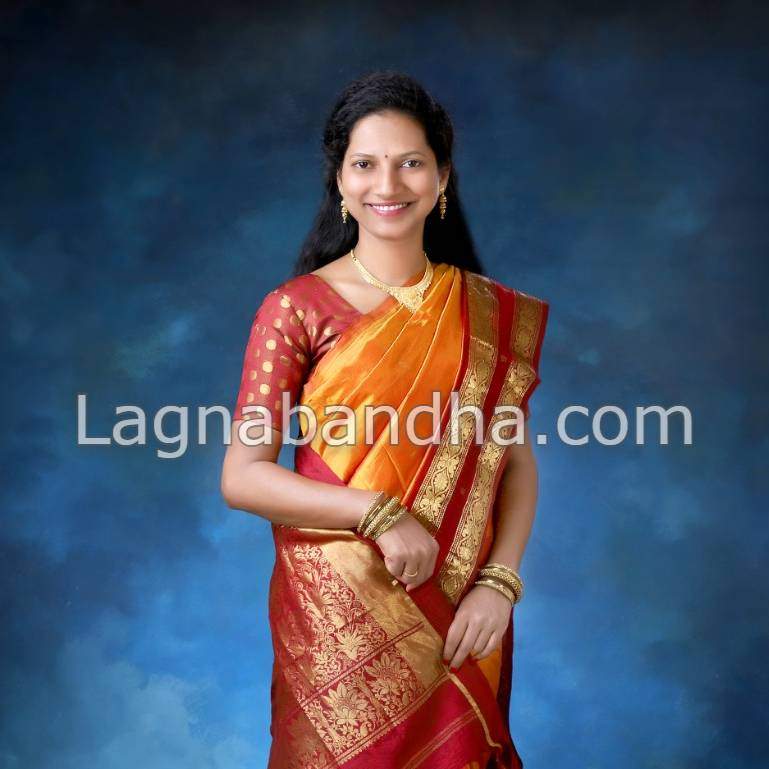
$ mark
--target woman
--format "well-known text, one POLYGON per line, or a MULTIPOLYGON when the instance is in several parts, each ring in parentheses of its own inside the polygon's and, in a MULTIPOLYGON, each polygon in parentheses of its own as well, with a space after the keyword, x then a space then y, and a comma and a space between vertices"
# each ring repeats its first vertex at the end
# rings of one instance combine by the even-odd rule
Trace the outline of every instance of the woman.
MULTIPOLYGON (((528 418, 528 399, 539 382, 538 367, 548 303, 483 277, 458 201, 456 171, 451 168, 452 128, 446 113, 411 77, 380 71, 357 80, 344 91, 329 117, 324 136, 327 172, 325 201, 291 277, 265 296, 253 320, 222 478, 222 492, 229 505, 270 519, 277 554, 268 597, 274 651, 270 769, 342 766, 371 769, 473 769, 522 767, 508 729, 513 637, 512 608, 523 592, 517 573, 533 520, 537 491, 536 465, 528 441, 506 444, 493 438, 492 427, 511 413, 495 414, 495 406, 519 407, 528 418), (282 414, 297 403, 304 445, 296 446, 295 473, 276 464, 282 441, 282 414), (451 441, 449 394, 456 391, 459 405, 475 405, 482 417, 479 433, 472 412, 460 415, 451 441), (328 404, 345 406, 356 419, 350 437, 337 409, 323 413, 328 404), (363 412, 370 405, 391 407, 371 420, 371 433, 365 436, 363 412), (410 413, 415 414, 412 433, 394 432, 392 411, 404 422, 410 413), (438 430, 430 414, 411 411, 434 402, 439 394, 438 430)), ((509 425, 498 436, 511 437, 509 425)))

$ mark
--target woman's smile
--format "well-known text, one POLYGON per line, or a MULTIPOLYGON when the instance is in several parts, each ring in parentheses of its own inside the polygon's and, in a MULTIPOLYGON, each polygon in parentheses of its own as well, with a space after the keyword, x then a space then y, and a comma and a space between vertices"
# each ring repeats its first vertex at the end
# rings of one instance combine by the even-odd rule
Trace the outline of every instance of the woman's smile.
POLYGON ((375 211, 379 216, 387 217, 396 216, 406 209, 412 203, 408 202, 403 203, 382 205, 365 203, 365 205, 375 211))

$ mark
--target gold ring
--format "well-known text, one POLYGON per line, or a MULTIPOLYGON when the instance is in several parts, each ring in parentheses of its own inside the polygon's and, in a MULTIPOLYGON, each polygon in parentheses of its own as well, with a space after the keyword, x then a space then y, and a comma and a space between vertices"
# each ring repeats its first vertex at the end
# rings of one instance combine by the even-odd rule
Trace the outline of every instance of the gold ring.
POLYGON ((418 569, 417 571, 412 574, 413 573, 409 573, 403 572, 403 576, 410 577, 418 576, 416 575, 420 572, 419 571, 418 569))

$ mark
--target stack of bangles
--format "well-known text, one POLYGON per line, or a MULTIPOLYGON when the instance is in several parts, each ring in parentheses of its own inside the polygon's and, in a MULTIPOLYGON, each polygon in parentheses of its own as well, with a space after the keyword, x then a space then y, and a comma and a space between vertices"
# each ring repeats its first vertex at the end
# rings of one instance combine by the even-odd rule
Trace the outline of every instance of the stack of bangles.
POLYGON ((478 575, 475 581, 475 585, 485 585, 493 588, 499 591, 509 599, 513 605, 519 602, 523 596, 523 582, 517 572, 504 564, 498 563, 488 563, 478 571, 478 575))
POLYGON ((377 494, 361 518, 356 530, 363 536, 375 539, 394 525, 403 514, 408 512, 408 508, 401 504, 398 497, 391 496, 382 491, 377 494))

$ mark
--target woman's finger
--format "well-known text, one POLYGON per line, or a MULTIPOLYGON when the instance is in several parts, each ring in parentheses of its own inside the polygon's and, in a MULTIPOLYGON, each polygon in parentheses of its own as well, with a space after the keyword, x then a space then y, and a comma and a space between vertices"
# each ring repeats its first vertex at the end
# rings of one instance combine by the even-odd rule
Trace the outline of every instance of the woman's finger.
POLYGON ((488 627, 481 630, 478 635, 470 653, 474 658, 478 658, 482 654, 483 650, 487 647, 490 637, 493 633, 494 627, 488 627))
POLYGON ((471 650, 474 646, 478 634, 478 630, 472 626, 468 625, 459 646, 455 652, 450 663, 450 668, 457 668, 461 666, 471 650))
POLYGON ((386 567, 391 574, 399 579, 400 579, 402 574, 405 563, 405 559, 400 557, 386 556, 384 560, 386 567))
POLYGON ((454 618, 449 628, 444 646, 443 658, 446 663, 452 658, 464 635, 468 622, 463 616, 458 614, 454 618))
POLYGON ((486 642, 482 647, 481 650, 473 655, 476 660, 483 659, 492 653, 495 649, 497 645, 497 636, 496 632, 492 631, 489 636, 486 642))
POLYGON ((406 561, 401 576, 405 582, 413 582, 418 580, 421 569, 418 561, 411 559, 413 560, 406 561))
POLYGON ((421 576, 423 573, 423 566, 419 563, 411 560, 404 569, 404 572, 402 578, 406 587, 407 592, 413 589, 423 581, 421 576))

